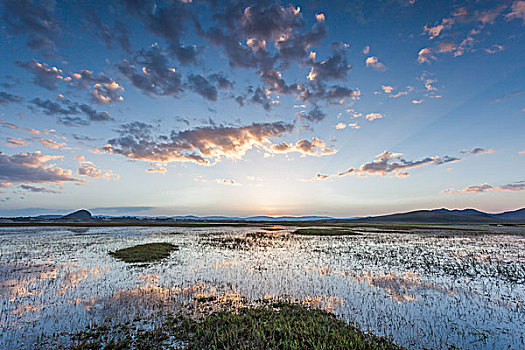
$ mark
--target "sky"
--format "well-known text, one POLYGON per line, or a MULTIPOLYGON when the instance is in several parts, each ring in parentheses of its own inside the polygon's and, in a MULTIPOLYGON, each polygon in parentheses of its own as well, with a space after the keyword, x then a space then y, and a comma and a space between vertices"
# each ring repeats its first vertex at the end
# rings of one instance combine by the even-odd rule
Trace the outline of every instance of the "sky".
POLYGON ((9 216, 63 213, 81 208, 108 215, 314 215, 351 217, 436 208, 471 208, 495 213, 525 207, 525 1, 428 1, 416 0, 306 1, 124 0, 106 1, 0 0, 0 215, 9 216))

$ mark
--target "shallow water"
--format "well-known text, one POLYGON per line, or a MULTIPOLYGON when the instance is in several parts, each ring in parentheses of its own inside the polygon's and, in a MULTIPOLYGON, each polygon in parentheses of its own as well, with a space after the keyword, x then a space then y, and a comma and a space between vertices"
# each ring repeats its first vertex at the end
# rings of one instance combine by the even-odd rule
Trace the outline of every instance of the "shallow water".
POLYGON ((236 307, 259 300, 289 299, 328 309, 376 334, 391 336, 399 344, 412 348, 448 348, 452 346, 471 349, 525 349, 525 233, 523 228, 486 227, 473 230, 453 231, 442 229, 415 230, 408 234, 360 227, 361 236, 317 237, 291 235, 292 227, 270 232, 255 228, 164 228, 130 227, 94 228, 0 228, 0 348, 31 348, 39 336, 46 338, 58 333, 79 331, 96 321, 107 320, 117 323, 131 320, 138 315, 151 315, 158 311, 183 307, 196 313, 212 311, 216 305, 236 307), (130 265, 113 258, 107 252, 149 242, 167 242, 178 245, 180 249, 161 262, 145 265, 130 265))

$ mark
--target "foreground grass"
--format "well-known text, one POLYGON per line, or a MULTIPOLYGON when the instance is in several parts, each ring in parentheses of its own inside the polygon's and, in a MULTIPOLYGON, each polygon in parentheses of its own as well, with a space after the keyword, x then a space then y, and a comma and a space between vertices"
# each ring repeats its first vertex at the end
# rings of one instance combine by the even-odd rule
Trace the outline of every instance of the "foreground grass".
POLYGON ((117 337, 115 330, 103 327, 80 333, 75 337, 77 343, 70 348, 75 350, 90 349, 151 349, 172 348, 197 349, 330 349, 401 349, 388 339, 365 333, 355 326, 338 319, 331 313, 318 309, 314 309, 295 304, 279 303, 267 306, 240 309, 236 311, 223 311, 209 315, 196 321, 184 316, 170 317, 161 325, 153 330, 134 332, 128 327, 117 337))
POLYGON ((168 243, 148 243, 118 250, 114 252, 110 252, 109 254, 125 262, 130 263, 134 263, 139 262, 143 263, 156 261, 168 257, 173 250, 178 250, 178 247, 172 244, 168 243))
POLYGON ((309 228, 305 229, 297 229, 292 233, 297 235, 320 236, 331 236, 352 235, 361 235, 360 233, 353 231, 348 228, 323 228, 319 229, 313 228, 309 228))

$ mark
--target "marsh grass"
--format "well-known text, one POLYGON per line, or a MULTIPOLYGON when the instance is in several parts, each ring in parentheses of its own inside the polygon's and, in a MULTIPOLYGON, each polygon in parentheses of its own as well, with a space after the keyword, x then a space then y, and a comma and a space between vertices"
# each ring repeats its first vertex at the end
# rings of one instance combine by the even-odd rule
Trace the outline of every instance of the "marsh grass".
POLYGON ((110 252, 109 254, 116 258, 128 263, 144 263, 156 261, 169 257, 170 253, 175 250, 178 250, 178 246, 168 243, 148 243, 118 250, 114 252, 110 252))
POLYGON ((172 348, 175 344, 186 349, 334 349, 401 349, 389 339, 366 333, 355 326, 339 319, 333 314, 323 310, 310 308, 295 304, 281 302, 275 304, 215 312, 198 320, 181 315, 167 317, 164 323, 154 329, 137 331, 129 327, 122 328, 117 331, 103 326, 77 334, 72 349, 151 349, 172 348))
POLYGON ((307 228, 305 229, 298 229, 293 232, 293 234, 297 235, 320 236, 342 236, 346 235, 355 236, 361 235, 362 234, 351 230, 347 228, 319 228, 321 229, 315 228, 307 228))

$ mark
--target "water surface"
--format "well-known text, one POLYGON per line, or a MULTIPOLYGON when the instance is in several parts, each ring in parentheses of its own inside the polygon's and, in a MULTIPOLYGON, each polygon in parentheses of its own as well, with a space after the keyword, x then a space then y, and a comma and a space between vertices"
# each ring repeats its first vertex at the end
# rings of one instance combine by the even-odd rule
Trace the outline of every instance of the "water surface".
POLYGON ((95 322, 106 320, 117 323, 169 309, 176 311, 182 308, 195 313, 208 312, 219 306, 237 307, 261 300, 294 300, 331 310, 341 317, 377 334, 391 336, 399 344, 412 348, 447 348, 454 346, 471 349, 525 349, 525 233, 523 228, 509 227, 476 226, 458 230, 427 228, 406 233, 364 227, 358 229, 360 236, 316 237, 292 235, 293 227, 270 232, 251 227, 175 228, 141 227, 80 228, 37 227, 0 229, 0 348, 30 348, 39 337, 48 337, 56 333, 78 331, 95 322), (107 254, 121 248, 152 242, 167 242, 178 245, 180 249, 161 262, 143 265, 129 265, 107 254))

